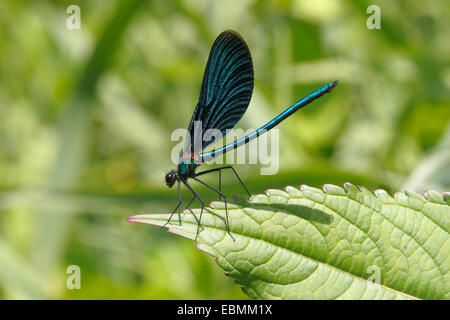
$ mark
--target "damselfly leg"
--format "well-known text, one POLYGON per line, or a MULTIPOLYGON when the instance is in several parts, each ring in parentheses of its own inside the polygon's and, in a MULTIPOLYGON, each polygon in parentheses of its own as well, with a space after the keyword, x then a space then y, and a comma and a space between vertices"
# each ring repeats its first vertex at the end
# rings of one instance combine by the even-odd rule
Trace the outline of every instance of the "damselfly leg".
MULTIPOLYGON (((180 182, 178 182, 178 203, 176 207, 171 214, 169 218, 163 226, 166 226, 171 220, 174 214, 182 203, 182 199, 180 189, 180 182)), ((184 210, 186 210, 191 204, 195 199, 197 197, 195 194, 194 196, 189 202, 186 206, 184 210)), ((178 213, 179 223, 180 227, 182 225, 181 220, 181 215, 179 211, 178 213)), ((198 223, 200 223, 198 219, 192 211, 190 210, 191 213, 194 217, 198 223)), ((201 198, 200 201, 202 201, 201 198)))
MULTIPOLYGON (((165 227, 171 220, 171 219, 181 204, 182 202, 182 200, 180 188, 180 182, 178 181, 177 189, 178 193, 178 203, 176 207, 171 214, 169 218, 163 226, 165 227)), ((179 212, 178 214, 179 219, 179 223, 181 226, 181 216, 179 212)))
MULTIPOLYGON (((187 181, 183 181, 183 182, 194 195, 201 203, 201 209, 199 218, 197 220, 198 225, 197 228, 196 236, 195 241, 197 240, 201 223, 202 214, 204 209, 205 204, 203 200, 198 194, 190 185, 187 181)), ((192 213, 194 216, 194 217, 196 216, 192 213)))
POLYGON ((199 179, 195 177, 193 179, 198 182, 204 185, 217 193, 224 198, 225 209, 226 223, 227 231, 231 238, 235 241, 235 240, 230 231, 229 219, 228 217, 227 204, 227 200, 225 194, 204 182, 199 179))
POLYGON ((235 169, 231 166, 223 166, 225 167, 216 168, 203 171, 200 172, 195 174, 195 177, 197 177, 204 174, 212 172, 219 172, 219 191, 221 191, 221 170, 230 169, 232 170, 242 186, 244 188, 250 198, 251 195, 248 190, 247 188, 237 173, 235 169))

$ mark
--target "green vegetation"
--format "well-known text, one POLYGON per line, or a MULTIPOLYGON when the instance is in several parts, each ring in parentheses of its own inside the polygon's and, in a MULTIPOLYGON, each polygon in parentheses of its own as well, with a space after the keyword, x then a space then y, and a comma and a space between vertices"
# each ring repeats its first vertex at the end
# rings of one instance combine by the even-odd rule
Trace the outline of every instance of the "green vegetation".
MULTIPOLYGON (((368 1, 236 1, 156 1, 78 1, 81 11, 81 31, 66 28, 67 1, 4 1, 0 2, 0 233, 0 298, 107 299, 237 299, 248 298, 211 258, 198 250, 190 240, 168 234, 161 229, 128 223, 126 217, 137 214, 171 212, 177 202, 176 190, 164 186, 164 171, 171 169, 172 130, 187 126, 198 98, 203 71, 212 42, 222 30, 237 30, 246 40, 252 53, 255 72, 255 89, 248 111, 237 126, 244 129, 258 127, 291 104, 325 83, 339 79, 339 86, 331 93, 291 117, 280 125, 280 169, 277 175, 261 176, 259 165, 237 165, 236 169, 253 194, 300 183, 315 187, 327 184, 343 185, 347 181, 373 190, 381 188, 391 193, 407 188, 422 193, 426 188, 442 192, 450 190, 450 76, 449 57, 450 5, 448 1, 379 1, 381 12, 381 30, 369 30, 366 26, 368 1), (68 290, 66 268, 77 264, 81 269, 81 290, 68 290)), ((223 190, 228 195, 244 193, 231 173, 223 173, 223 190)), ((217 200, 217 195, 202 187, 194 185, 207 201, 217 200)), ((183 190, 183 199, 190 200, 189 191, 183 190)), ((217 177, 208 177, 206 181, 217 184, 217 177)), ((424 294, 417 297, 439 297, 424 294)))
MULTIPOLYGON (((269 190, 266 195, 256 195, 249 201, 235 198, 237 205, 227 206, 231 218, 233 238, 228 235, 224 218, 225 207, 223 202, 218 202, 206 210, 202 220, 203 229, 198 238, 198 248, 216 257, 220 267, 244 286, 244 291, 254 298, 275 299, 449 299, 448 285, 449 279, 449 232, 450 196, 427 190, 424 196, 413 192, 397 193, 394 199, 383 190, 378 190, 374 193, 347 183, 343 188, 327 184, 322 190, 303 185, 300 189, 288 186, 285 191, 269 190)), ((168 226, 170 232, 194 240, 197 232, 197 220, 190 214, 183 216, 181 225, 174 221, 168 226)), ((132 216, 129 221, 164 226, 170 214, 158 214, 132 216)), ((200 210, 191 210, 198 215, 200 210)))

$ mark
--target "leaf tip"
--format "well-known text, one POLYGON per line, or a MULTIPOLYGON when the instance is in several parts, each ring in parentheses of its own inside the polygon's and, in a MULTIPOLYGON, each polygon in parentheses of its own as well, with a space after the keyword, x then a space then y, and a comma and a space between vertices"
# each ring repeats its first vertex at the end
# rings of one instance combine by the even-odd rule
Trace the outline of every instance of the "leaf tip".
POLYGON ((134 216, 130 216, 127 218, 127 222, 138 223, 141 221, 139 220, 145 216, 143 215, 132 215, 134 216))

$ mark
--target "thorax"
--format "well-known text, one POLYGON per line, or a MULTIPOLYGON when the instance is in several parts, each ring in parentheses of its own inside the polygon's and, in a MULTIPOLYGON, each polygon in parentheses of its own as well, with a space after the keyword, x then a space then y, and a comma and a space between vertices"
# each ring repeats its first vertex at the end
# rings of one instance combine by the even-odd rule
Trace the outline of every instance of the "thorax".
POLYGON ((190 178, 195 176, 195 170, 198 165, 199 165, 198 160, 198 156, 194 153, 191 157, 191 154, 182 153, 180 156, 179 160, 178 169, 178 173, 181 178, 184 179, 190 178))

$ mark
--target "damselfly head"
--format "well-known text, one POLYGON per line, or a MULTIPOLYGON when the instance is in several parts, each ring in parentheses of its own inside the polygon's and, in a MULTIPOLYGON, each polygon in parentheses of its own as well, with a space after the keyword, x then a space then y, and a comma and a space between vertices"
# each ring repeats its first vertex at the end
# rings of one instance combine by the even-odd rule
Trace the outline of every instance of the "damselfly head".
POLYGON ((171 188, 177 180, 177 172, 176 174, 175 170, 173 170, 169 172, 165 175, 165 181, 168 187, 171 188))

